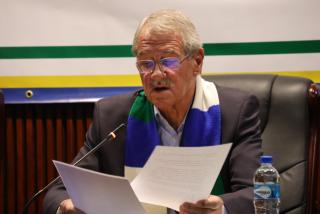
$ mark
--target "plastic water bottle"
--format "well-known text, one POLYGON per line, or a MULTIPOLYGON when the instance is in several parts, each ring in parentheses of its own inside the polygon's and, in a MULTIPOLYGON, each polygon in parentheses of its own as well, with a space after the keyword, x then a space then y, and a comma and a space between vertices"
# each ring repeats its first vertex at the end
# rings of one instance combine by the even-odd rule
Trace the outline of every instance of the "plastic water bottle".
POLYGON ((276 169, 272 165, 272 156, 261 156, 260 159, 261 166, 257 170, 254 176, 254 205, 256 214, 278 214, 280 206, 280 178, 279 174, 276 169))

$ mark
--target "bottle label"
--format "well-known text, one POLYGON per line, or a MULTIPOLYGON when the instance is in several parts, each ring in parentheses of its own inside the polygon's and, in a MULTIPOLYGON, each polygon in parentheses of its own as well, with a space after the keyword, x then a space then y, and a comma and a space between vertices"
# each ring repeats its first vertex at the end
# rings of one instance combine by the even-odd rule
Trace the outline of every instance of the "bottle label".
POLYGON ((278 184, 271 183, 273 184, 271 184, 265 183, 261 184, 255 184, 254 187, 254 198, 257 199, 276 199, 280 198, 280 185, 278 184))

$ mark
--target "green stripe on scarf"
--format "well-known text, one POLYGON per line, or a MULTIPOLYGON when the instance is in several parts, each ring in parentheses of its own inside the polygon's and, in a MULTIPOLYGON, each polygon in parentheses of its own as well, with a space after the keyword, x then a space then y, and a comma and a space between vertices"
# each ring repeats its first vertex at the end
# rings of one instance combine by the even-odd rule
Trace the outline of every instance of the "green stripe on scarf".
POLYGON ((211 195, 221 195, 225 193, 224 188, 223 182, 221 176, 219 175, 213 188, 211 192, 211 195))
POLYGON ((145 95, 144 91, 141 91, 136 98, 130 111, 129 115, 140 121, 149 122, 154 119, 154 111, 153 104, 150 103, 147 99, 145 95))

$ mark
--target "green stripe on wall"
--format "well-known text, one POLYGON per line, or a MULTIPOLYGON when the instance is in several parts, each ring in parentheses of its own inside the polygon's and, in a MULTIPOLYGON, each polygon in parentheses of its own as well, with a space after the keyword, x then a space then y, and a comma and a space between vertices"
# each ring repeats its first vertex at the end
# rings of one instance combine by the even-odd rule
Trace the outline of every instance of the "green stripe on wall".
POLYGON ((208 55, 246 55, 269 54, 283 54, 306 53, 320 53, 320 40, 312 40, 308 41, 286 41, 266 42, 244 43, 228 43, 204 44, 205 54, 208 55))
MULTIPOLYGON (((132 57, 131 49, 131 45, 111 45, 107 46, 58 46, 36 47, 0 47, 0 59, 13 59, 58 58, 90 58, 109 57, 107 58, 116 57, 132 57)), ((246 55, 269 54, 283 54, 306 53, 320 53, 320 40, 309 40, 305 41, 286 41, 264 42, 233 43, 208 43, 204 44, 205 52, 206 55, 246 55)))
POLYGON ((32 59, 41 58, 85 58, 114 57, 132 57, 131 50, 131 45, 117 45, 115 46, 111 45, 109 46, 49 46, 43 47, 45 46, 37 47, 0 47, 0 59, 29 59, 34 58, 32 59))

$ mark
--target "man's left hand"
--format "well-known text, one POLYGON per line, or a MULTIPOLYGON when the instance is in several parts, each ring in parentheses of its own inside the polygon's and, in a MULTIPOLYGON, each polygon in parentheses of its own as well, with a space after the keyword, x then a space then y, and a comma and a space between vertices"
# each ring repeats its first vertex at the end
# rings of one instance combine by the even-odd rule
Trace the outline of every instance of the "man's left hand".
POLYGON ((179 210, 180 214, 222 214, 223 204, 224 204, 222 199, 220 197, 212 195, 210 195, 207 199, 203 199, 196 202, 197 203, 186 202, 181 205, 179 210))

